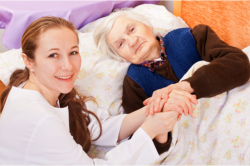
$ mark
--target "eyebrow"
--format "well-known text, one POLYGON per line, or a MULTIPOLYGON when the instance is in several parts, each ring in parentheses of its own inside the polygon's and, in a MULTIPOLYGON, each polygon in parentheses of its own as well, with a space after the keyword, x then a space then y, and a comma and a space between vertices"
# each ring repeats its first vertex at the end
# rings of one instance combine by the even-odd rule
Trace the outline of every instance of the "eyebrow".
MULTIPOLYGON (((130 22, 128 25, 127 23, 126 29, 125 27, 124 33, 126 33, 131 25, 132 25, 130 22)), ((119 38, 112 43, 115 44, 121 39, 119 38)))
POLYGON ((80 48, 77 46, 74 46, 70 49, 76 48, 80 48))
POLYGON ((60 50, 57 48, 53 48, 47 51, 48 52, 54 50, 60 50))
MULTIPOLYGON (((53 48, 47 51, 48 52, 54 50, 61 50, 58 48, 53 48)), ((76 48, 80 48, 77 46, 74 46, 70 49, 76 48)))

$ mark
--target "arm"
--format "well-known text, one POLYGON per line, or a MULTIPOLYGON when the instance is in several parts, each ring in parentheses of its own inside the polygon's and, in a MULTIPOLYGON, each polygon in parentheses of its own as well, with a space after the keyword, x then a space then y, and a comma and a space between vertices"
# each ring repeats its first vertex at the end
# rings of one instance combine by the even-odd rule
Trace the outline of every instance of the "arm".
MULTIPOLYGON (((110 116, 107 110, 98 107, 94 102, 88 101, 86 104, 87 108, 96 114, 100 121, 102 125, 102 130, 103 132, 101 137, 97 140, 92 142, 93 144, 101 146, 116 146, 118 142, 130 136, 134 133, 135 133, 138 128, 144 124, 146 119, 145 113, 146 107, 144 107, 138 110, 126 115, 127 114, 123 114, 116 116, 110 116), (112 135, 112 137, 109 136, 112 135)), ((100 132, 100 127, 99 127, 97 119, 90 115, 91 121, 88 127, 91 132, 92 140, 98 137, 100 132)), ((152 139, 158 134, 157 130, 151 130, 146 132, 152 139)), ((170 132, 171 130, 171 124, 167 124, 167 127, 170 132)), ((152 127, 153 125, 149 125, 143 129, 148 130, 148 127, 152 127)), ((167 137, 161 142, 165 143, 168 139, 168 137, 167 137)), ((158 123, 154 122, 155 123, 154 126, 158 123)), ((146 124, 150 123, 151 122, 147 122, 146 124)), ((159 124, 158 129, 160 126, 159 124)), ((162 145, 158 145, 161 146, 162 148, 162 145)))
POLYGON ((143 102, 144 100, 148 98, 148 97, 142 88, 127 75, 126 75, 124 79, 123 86, 122 104, 123 107, 125 112, 128 113, 134 112, 134 111, 139 109, 143 107, 144 107, 143 102))
POLYGON ((193 76, 185 80, 185 81, 189 82, 195 93, 198 98, 207 97, 211 97, 221 93, 232 89, 245 83, 249 79, 250 75, 250 67, 249 60, 247 56, 244 52, 237 48, 230 46, 221 40, 211 28, 205 25, 199 25, 192 29, 192 34, 196 42, 196 46, 200 55, 203 60, 211 62, 211 63, 200 68, 193 74, 193 76))
MULTIPOLYGON (((47 119, 38 125, 30 141, 25 162, 27 164, 56 164, 63 165, 67 164, 81 165, 79 164, 88 165, 147 165, 155 161, 159 157, 150 137, 141 127, 135 133, 133 138, 117 146, 108 152, 105 157, 105 160, 96 158, 93 159, 89 157, 79 144, 76 143, 68 130, 65 125, 60 119, 55 117, 52 117, 47 119)), ((109 136, 112 137, 112 132, 109 136)))
POLYGON ((122 140, 130 136, 142 125, 146 118, 145 114, 146 108, 146 106, 144 106, 144 107, 129 114, 123 119, 120 130, 119 134, 118 141, 122 140))
MULTIPOLYGON (((126 75, 125 77, 123 87, 124 85, 122 101, 122 105, 126 113, 130 113, 140 109, 140 108, 144 107, 143 102, 144 100, 148 98, 143 89, 135 82, 129 77, 126 75)), ((157 136, 157 140, 155 139, 153 139, 153 141, 158 152, 160 154, 169 149, 171 142, 172 138, 171 136, 171 132, 167 133, 161 137, 157 136), (159 141, 159 142, 157 141, 158 139, 159 141), (167 143, 166 141, 167 139, 167 143)))

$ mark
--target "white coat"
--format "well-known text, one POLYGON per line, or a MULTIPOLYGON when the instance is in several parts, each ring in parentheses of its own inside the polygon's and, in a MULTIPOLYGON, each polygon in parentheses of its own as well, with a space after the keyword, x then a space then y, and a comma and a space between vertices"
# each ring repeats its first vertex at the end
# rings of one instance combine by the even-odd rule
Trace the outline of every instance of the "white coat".
MULTIPOLYGON (((0 164, 17 164, 21 165, 28 164, 69 164, 104 165, 143 164, 145 165, 150 164, 156 160, 159 156, 150 137, 146 134, 144 130, 140 128, 135 132, 132 138, 117 145, 118 136, 121 124, 126 115, 110 116, 106 110, 98 108, 91 102, 86 102, 87 109, 93 111, 101 121, 103 130, 102 135, 97 141, 91 142, 96 145, 107 146, 117 146, 106 154, 105 160, 101 159, 92 159, 85 153, 80 145, 75 142, 69 131, 69 124, 68 107, 62 108, 58 108, 51 106, 39 92, 32 90, 23 89, 19 87, 12 87, 0 118, 0 164)), ((99 127, 98 123, 94 117, 90 115, 91 121, 88 127, 91 133, 92 139, 95 139, 99 134, 99 127)))

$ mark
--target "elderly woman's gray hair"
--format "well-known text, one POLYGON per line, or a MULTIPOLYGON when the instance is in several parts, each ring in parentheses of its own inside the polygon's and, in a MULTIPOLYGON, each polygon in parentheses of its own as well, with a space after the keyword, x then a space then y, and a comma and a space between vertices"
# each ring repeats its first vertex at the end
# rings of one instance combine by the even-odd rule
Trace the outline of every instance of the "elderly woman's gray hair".
POLYGON ((121 17, 125 17, 129 19, 137 21, 149 26, 153 26, 151 24, 146 17, 140 14, 136 13, 129 9, 125 9, 127 10, 119 10, 112 13, 104 19, 96 29, 95 28, 94 35, 94 41, 96 45, 104 55, 108 55, 113 58, 117 60, 121 61, 124 59, 118 55, 107 41, 107 38, 109 33, 112 28, 113 25, 117 18, 121 17))

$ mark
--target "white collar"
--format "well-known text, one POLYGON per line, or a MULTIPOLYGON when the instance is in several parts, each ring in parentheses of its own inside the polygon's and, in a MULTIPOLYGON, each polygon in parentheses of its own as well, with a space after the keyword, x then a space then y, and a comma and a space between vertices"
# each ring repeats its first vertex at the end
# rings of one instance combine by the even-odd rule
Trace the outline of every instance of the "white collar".
POLYGON ((160 58, 156 58, 158 59, 154 59, 154 61, 162 61, 162 59, 160 58))

